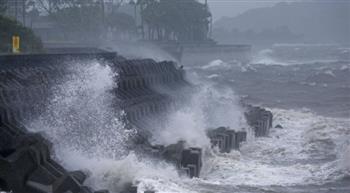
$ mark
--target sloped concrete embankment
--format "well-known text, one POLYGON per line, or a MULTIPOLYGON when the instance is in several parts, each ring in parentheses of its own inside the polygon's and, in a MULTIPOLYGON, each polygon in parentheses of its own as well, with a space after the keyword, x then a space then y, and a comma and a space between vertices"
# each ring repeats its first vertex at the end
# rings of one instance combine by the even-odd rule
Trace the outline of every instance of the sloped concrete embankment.
MULTIPOLYGON (((30 133, 22 126, 24 121, 33 119, 43 113, 53 86, 59 83, 61 79, 67 76, 67 61, 72 61, 83 63, 89 60, 102 60, 119 74, 118 87, 115 93, 118 99, 115 104, 126 112, 128 127, 137 127, 140 131, 146 127, 146 116, 159 114, 174 104, 172 97, 155 92, 151 87, 162 85, 173 89, 190 86, 183 78, 183 71, 179 69, 171 62, 163 62, 157 63, 152 60, 127 60, 112 53, 104 53, 86 54, 73 54, 13 55, 0 57, 0 124, 0 189, 18 192, 94 192, 91 189, 82 185, 87 176, 82 171, 68 172, 51 158, 50 152, 52 145, 39 134, 30 133)), ((138 140, 145 140, 146 135, 141 132, 138 140)), ((132 187, 128 192, 136 192, 132 187)))
MULTIPOLYGON (((96 193, 109 192, 105 190, 95 191, 90 188, 82 185, 88 176, 83 171, 68 171, 53 160, 50 153, 53 145, 39 134, 29 132, 22 126, 22 122, 27 118, 31 118, 40 114, 46 103, 50 92, 50 87, 55 84, 65 71, 63 65, 59 65, 63 60, 70 59, 85 59, 98 57, 83 54, 78 56, 68 55, 31 55, 1 56, 0 59, 0 190, 22 193, 34 193, 51 192, 55 193, 64 192, 96 193)), ((98 56, 108 58, 112 55, 98 56)))
MULTIPOLYGON (((151 155, 167 160, 177 165, 180 171, 186 173, 191 177, 199 177, 202 164, 202 150, 198 148, 188 148, 181 142, 166 147, 162 146, 153 146, 147 141, 150 134, 149 129, 154 126, 153 121, 155 117, 161 120, 164 113, 180 107, 185 95, 178 94, 195 88, 184 79, 184 71, 172 62, 156 62, 152 60, 127 60, 112 53, 97 53, 93 54, 61 54, 0 56, 0 186, 1 190, 12 190, 16 192, 87 192, 95 192, 82 184, 88 176, 81 171, 68 172, 50 157, 51 144, 39 134, 30 133, 21 125, 24 120, 34 118, 40 114, 48 102, 52 86, 58 83, 67 73, 65 61, 77 61, 82 62, 93 59, 105 61, 118 75, 118 86, 114 93, 118 97, 114 104, 125 111, 127 127, 137 127, 139 135, 133 140, 137 147, 151 155), (156 88, 167 92, 159 92, 156 88)), ((243 131, 235 131, 229 128, 221 128, 208 131, 208 136, 211 140, 212 146, 217 146, 221 152, 229 152, 233 149, 239 149, 240 143, 246 140, 247 133, 243 131)), ((253 128, 257 137, 267 136, 272 125, 272 113, 258 107, 247 106, 246 118, 249 125, 253 128)), ((136 192, 132 187, 129 192, 136 192)))

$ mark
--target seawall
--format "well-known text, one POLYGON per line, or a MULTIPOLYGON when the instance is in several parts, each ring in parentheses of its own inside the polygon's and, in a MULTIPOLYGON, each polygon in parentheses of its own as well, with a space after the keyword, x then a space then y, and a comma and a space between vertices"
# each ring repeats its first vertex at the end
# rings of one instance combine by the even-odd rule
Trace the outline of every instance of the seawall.
MULTIPOLYGON (((156 62, 150 59, 128 60, 114 53, 106 53, 49 54, 23 55, 4 55, 0 56, 0 174, 0 190, 12 190, 16 192, 52 192, 56 193, 69 191, 74 192, 108 192, 106 191, 95 191, 83 185, 87 175, 80 171, 71 172, 66 170, 51 158, 51 144, 39 134, 30 133, 23 126, 24 120, 38 117, 48 102, 52 87, 69 73, 67 64, 72 64, 76 62, 82 64, 91 60, 102 61, 118 74, 117 87, 113 91, 117 99, 114 104, 125 112, 127 127, 135 127, 140 132, 135 142, 142 151, 160 159, 164 159, 176 165, 180 171, 187 174, 191 177, 199 177, 202 165, 203 149, 192 147, 186 147, 182 141, 168 146, 153 146, 148 142, 149 130, 153 128, 152 119, 162 117, 166 112, 179 108, 185 96, 181 94, 196 89, 193 85, 186 81, 184 70, 172 61, 156 62)), ((234 131, 238 128, 219 128, 207 132, 213 147, 217 146, 221 152, 227 153, 235 149, 239 149, 240 143, 246 140, 247 135, 245 131, 234 131)), ((246 118, 250 126, 254 128, 257 137, 267 136, 272 124, 272 113, 258 107, 247 106, 246 118)))

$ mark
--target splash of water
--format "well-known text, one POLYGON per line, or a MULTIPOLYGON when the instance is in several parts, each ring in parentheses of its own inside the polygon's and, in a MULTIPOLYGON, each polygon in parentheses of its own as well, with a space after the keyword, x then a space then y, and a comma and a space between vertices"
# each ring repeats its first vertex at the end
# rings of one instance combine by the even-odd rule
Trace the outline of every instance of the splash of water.
POLYGON ((203 173, 204 183, 234 185, 262 186, 279 185, 284 186, 293 185, 316 184, 322 184, 340 179, 349 175, 349 139, 350 135, 349 120, 338 118, 329 118, 316 115, 309 111, 301 110, 303 111, 273 109, 275 123, 283 125, 284 129, 273 129, 269 138, 259 138, 244 144, 240 151, 229 154, 215 154, 206 158, 206 168, 203 173))
POLYGON ((259 51, 253 58, 253 59, 251 63, 256 64, 273 65, 280 65, 285 66, 289 64, 281 61, 280 61, 273 57, 274 51, 270 49, 266 49, 259 51))
POLYGON ((117 157, 122 154, 124 150, 123 145, 127 139, 131 131, 124 130, 124 125, 121 119, 123 115, 122 111, 113 108, 113 102, 114 98, 112 91, 115 86, 115 79, 117 75, 113 73, 109 66, 98 61, 92 60, 93 61, 69 62, 67 65, 67 72, 61 83, 52 87, 52 94, 49 100, 47 107, 42 115, 28 124, 28 129, 45 133, 55 145, 55 150, 58 158, 65 159, 60 154, 68 150, 77 150, 95 156, 99 155, 102 156, 117 157))
POLYGON ((27 124, 28 129, 35 132, 41 132, 53 142, 55 157, 63 166, 69 170, 81 170, 90 172, 90 177, 87 179, 86 184, 96 189, 107 189, 113 192, 118 192, 124 189, 127 183, 141 184, 141 189, 150 188, 150 184, 145 181, 161 179, 169 181, 175 179, 180 180, 177 170, 173 165, 145 158, 140 158, 134 153, 129 151, 127 145, 130 138, 137 132, 134 130, 126 130, 123 120, 124 113, 114 105, 115 98, 113 91, 117 85, 115 84, 118 74, 115 74, 108 65, 99 61, 94 60, 90 61, 71 62, 67 63, 67 71, 59 84, 52 87, 52 95, 44 113, 35 120, 30 120, 27 124))
POLYGON ((350 144, 347 144, 347 145, 344 150, 343 154, 341 154, 341 164, 348 176, 350 176, 350 144))
POLYGON ((156 45, 148 43, 117 43, 119 44, 115 44, 108 46, 113 50, 119 53, 124 57, 131 59, 135 59, 151 58, 156 61, 165 61, 163 60, 172 61, 177 61, 177 59, 167 52, 163 50, 163 49, 156 45))
POLYGON ((206 134, 208 129, 214 129, 222 126, 229 127, 232 129, 238 130, 244 127, 245 122, 243 118, 243 111, 239 104, 235 94, 232 90, 225 88, 218 88, 211 84, 201 85, 196 92, 185 96, 188 96, 189 100, 185 101, 182 107, 171 112, 169 114, 166 119, 166 125, 154 131, 153 132, 153 143, 167 145, 174 144, 181 140, 186 141, 187 145, 194 147, 210 147, 210 141, 206 134))
POLYGON ((206 65, 201 67, 201 69, 205 70, 214 69, 229 69, 230 67, 230 65, 229 64, 224 62, 221 60, 215 60, 211 62, 210 62, 206 65))
POLYGON ((78 169, 83 170, 87 169, 92 172, 90 176, 87 180, 86 184, 97 189, 108 189, 111 193, 119 192, 125 188, 125 186, 131 183, 139 186, 139 190, 150 190, 155 189, 155 186, 147 182, 153 180, 155 181, 161 179, 168 182, 173 181, 179 183, 180 179, 175 166, 161 161, 138 157, 135 153, 131 152, 121 159, 115 159, 100 157, 88 157, 80 152, 74 151, 67 151, 64 155, 66 163, 70 163, 66 166, 70 169, 74 170, 78 169))

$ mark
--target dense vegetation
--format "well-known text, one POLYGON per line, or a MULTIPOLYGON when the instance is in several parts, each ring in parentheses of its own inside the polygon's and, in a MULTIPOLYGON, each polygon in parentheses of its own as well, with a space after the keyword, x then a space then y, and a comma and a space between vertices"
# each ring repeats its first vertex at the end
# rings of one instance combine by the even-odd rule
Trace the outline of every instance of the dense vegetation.
POLYGON ((5 12, 6 8, 6 4, 4 0, 0 0, 0 14, 3 14, 5 12))
POLYGON ((105 39, 106 36, 111 34, 115 37, 122 36, 132 36, 136 37, 137 32, 144 39, 162 41, 200 41, 207 40, 211 15, 207 6, 195 0, 131 0, 127 1, 119 0, 113 1, 106 6, 105 1, 85 0, 29 0, 32 7, 39 8, 51 21, 55 22, 57 26, 63 34, 65 39, 70 39, 87 41, 92 40, 105 39), (127 13, 118 9, 128 4, 134 10, 127 13))
POLYGON ((21 42, 20 40, 21 49, 19 49, 23 52, 38 52, 42 50, 42 44, 40 39, 34 35, 34 34, 31 29, 25 27, 18 22, 11 19, 5 17, 0 14, 0 53, 9 52, 11 52, 12 48, 12 36, 15 35, 20 36, 21 42))
POLYGON ((105 6, 103 1, 87 0, 28 0, 32 3, 28 3, 29 10, 38 9, 41 11, 42 15, 46 15, 49 20, 54 23, 57 29, 60 33, 58 37, 63 37, 64 40, 70 40, 87 42, 92 41, 97 41, 105 38, 109 34, 113 34, 113 36, 123 36, 133 34, 136 32, 136 23, 133 17, 127 14, 118 12, 117 10, 121 5, 121 1, 116 2, 108 7, 105 6))
MULTIPOLYGON (((207 6, 195 0, 116 0, 112 1, 102 0, 27 0, 26 5, 27 15, 32 23, 38 23, 40 27, 39 32, 44 32, 45 39, 49 41, 72 41, 76 42, 89 43, 101 42, 109 37, 116 39, 140 38, 153 41, 176 41, 180 42, 199 41, 204 41, 208 40, 209 26, 211 15, 207 6), (129 11, 125 11, 126 6, 129 11)), ((4 10, 4 6, 0 4, 0 11, 4 10)), ((5 2, 9 0, 0 0, 0 2, 5 2)))
POLYGON ((209 28, 209 24, 211 15, 206 6, 194 0, 183 0, 179 1, 169 0, 139 0, 138 3, 141 7, 141 14, 144 21, 147 25, 148 31, 148 38, 151 40, 167 40, 190 41, 199 41, 206 40, 208 34, 209 28))

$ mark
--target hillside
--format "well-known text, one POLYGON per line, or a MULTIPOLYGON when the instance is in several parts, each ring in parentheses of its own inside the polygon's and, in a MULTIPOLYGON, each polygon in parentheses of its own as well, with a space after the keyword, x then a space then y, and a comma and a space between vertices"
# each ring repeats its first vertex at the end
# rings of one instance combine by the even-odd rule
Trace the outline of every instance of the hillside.
POLYGON ((279 3, 274 6, 249 10, 233 18, 223 18, 214 23, 214 37, 220 41, 249 41, 249 39, 261 39, 269 38, 265 36, 275 36, 276 33, 285 37, 276 42, 271 41, 270 43, 293 42, 299 42, 338 43, 350 43, 350 1, 342 1, 342 0, 327 2, 318 0, 320 1, 306 2, 279 3), (241 38, 236 36, 242 36, 242 34, 249 37, 241 38), (254 34, 250 38, 249 33, 254 34))

